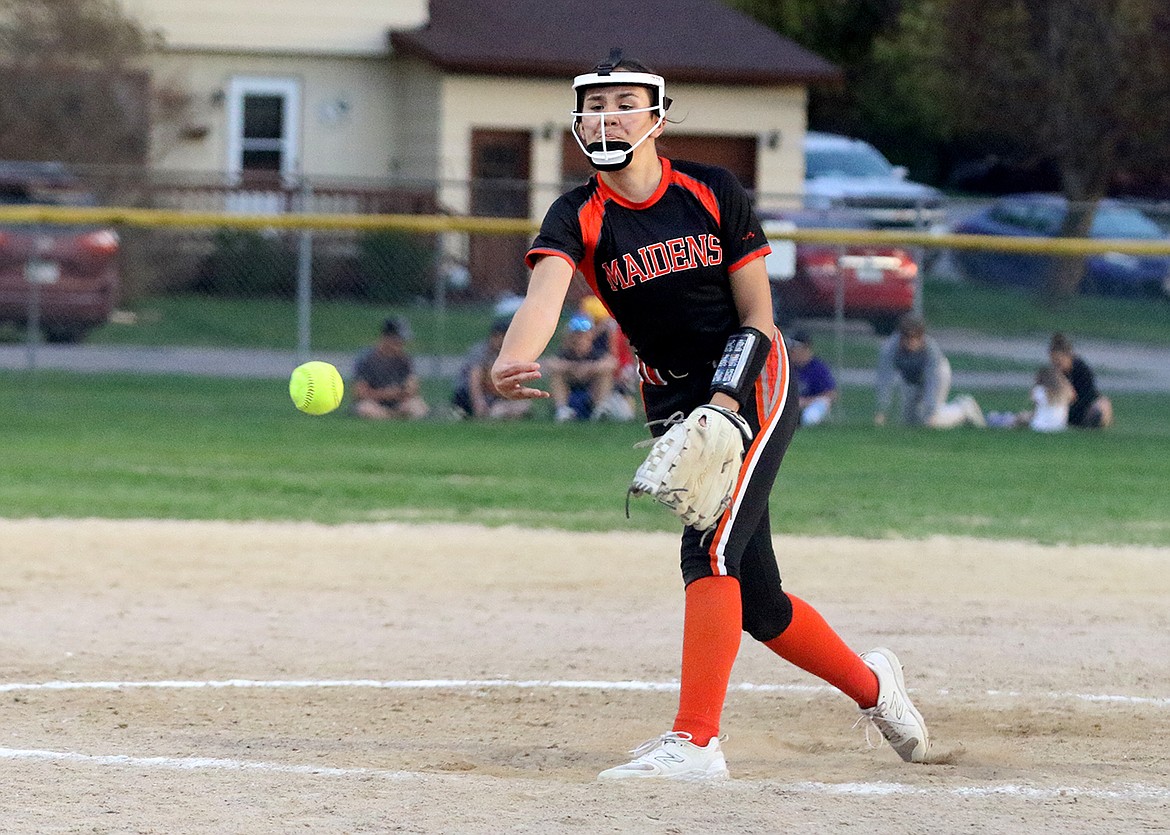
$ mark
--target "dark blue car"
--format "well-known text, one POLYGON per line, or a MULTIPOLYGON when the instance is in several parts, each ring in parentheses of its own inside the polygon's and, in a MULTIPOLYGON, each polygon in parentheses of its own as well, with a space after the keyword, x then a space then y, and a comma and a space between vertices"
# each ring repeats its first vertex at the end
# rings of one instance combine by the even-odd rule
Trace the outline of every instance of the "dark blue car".
MULTIPOLYGON (((1005 197, 984 210, 962 220, 953 228, 956 233, 1028 237, 1055 237, 1059 235, 1067 210, 1067 201, 1063 197, 1044 194, 1028 194, 1005 197)), ((1087 257, 1081 292, 1118 296, 1170 295, 1170 256, 1138 256, 1119 253, 1104 253, 1087 257)), ((1034 289, 1044 285, 1052 257, 1008 252, 957 250, 952 255, 965 277, 982 282, 1034 289)), ((1136 208, 1111 200, 1103 200, 1098 207, 1090 233, 1091 238, 1109 239, 1170 240, 1165 232, 1151 219, 1136 208)))

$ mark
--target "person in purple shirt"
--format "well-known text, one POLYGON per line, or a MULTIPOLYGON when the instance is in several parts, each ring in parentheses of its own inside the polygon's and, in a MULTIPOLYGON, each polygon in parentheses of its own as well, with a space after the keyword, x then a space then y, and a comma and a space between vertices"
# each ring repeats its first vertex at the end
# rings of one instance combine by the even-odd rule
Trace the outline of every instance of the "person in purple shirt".
POLYGON ((813 352, 812 342, 807 332, 802 330, 796 332, 789 342, 791 360, 796 370, 799 389, 799 402, 802 426, 818 425, 828 419, 832 407, 838 396, 837 384, 828 365, 813 352))

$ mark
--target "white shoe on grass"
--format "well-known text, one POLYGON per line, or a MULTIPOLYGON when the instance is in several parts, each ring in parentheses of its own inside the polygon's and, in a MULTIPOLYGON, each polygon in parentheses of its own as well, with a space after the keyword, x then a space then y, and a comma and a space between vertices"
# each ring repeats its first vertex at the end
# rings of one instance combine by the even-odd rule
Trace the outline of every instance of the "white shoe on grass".
POLYGON ((600 779, 653 778, 688 781, 726 780, 729 774, 718 738, 713 737, 705 747, 698 746, 690 741, 692 737, 689 733, 673 731, 643 743, 630 752, 636 756, 631 762, 603 771, 598 775, 600 779))
POLYGON ((981 428, 986 428, 988 424, 987 420, 978 404, 971 395, 961 395, 960 402, 967 420, 974 426, 981 428))

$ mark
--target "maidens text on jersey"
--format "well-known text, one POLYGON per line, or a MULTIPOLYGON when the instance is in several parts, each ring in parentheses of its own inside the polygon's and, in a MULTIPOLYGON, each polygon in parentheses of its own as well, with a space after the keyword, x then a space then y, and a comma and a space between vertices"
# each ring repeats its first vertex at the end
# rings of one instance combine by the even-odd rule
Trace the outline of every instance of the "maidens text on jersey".
POLYGON ((611 290, 617 290, 632 287, 635 281, 644 282, 676 271, 693 269, 698 266, 713 266, 722 263, 722 248, 717 236, 709 234, 702 234, 695 236, 690 235, 641 247, 634 253, 627 253, 603 265, 604 276, 611 290))

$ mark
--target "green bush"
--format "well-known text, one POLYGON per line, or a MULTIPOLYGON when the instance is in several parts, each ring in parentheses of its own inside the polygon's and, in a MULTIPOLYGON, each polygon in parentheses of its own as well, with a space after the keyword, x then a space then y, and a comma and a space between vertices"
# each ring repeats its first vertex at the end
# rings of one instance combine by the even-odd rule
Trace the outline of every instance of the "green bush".
POLYGON ((397 304, 410 302, 421 296, 429 296, 433 287, 436 257, 433 237, 397 231, 364 233, 358 243, 358 267, 360 286, 356 291, 367 301, 382 304, 397 304))
POLYGON ((297 263, 296 249, 281 235, 271 232, 231 229, 218 229, 213 236, 213 251, 204 262, 193 289, 214 295, 241 296, 290 297, 295 287, 297 263))

